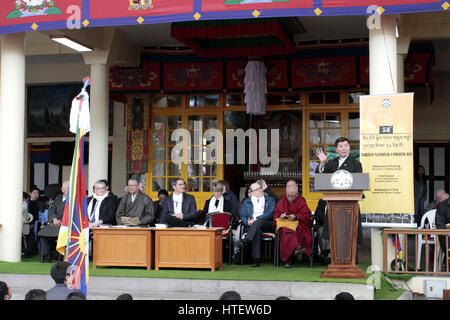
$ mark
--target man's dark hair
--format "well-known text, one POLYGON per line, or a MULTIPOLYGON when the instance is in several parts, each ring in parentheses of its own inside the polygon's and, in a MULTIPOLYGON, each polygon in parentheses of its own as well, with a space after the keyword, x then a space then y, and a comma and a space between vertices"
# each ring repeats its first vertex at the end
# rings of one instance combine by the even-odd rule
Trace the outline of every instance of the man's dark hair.
POLYGON ((86 296, 81 292, 78 291, 74 291, 67 295, 66 300, 87 300, 86 296))
POLYGON ((65 279, 66 275, 70 275, 69 274, 67 270, 71 266, 68 262, 62 261, 57 261, 51 268, 50 273, 52 278, 55 282, 57 284, 64 284, 65 279))
POLYGON ((335 147, 337 147, 337 145, 341 142, 345 142, 345 141, 349 143, 350 143, 349 139, 345 137, 340 137, 336 139, 335 142, 335 147))
POLYGON ((133 298, 130 294, 126 293, 124 293, 120 295, 115 299, 118 300, 133 300, 133 298))
POLYGON ((30 193, 31 193, 35 190, 37 190, 39 193, 40 195, 40 189, 35 185, 31 188, 30 193))
POLYGON ((5 300, 5 296, 9 295, 9 292, 8 287, 6 283, 2 281, 0 281, 0 301, 5 300))
POLYGON ((29 196, 26 192, 23 192, 23 200, 28 200, 29 196))
POLYGON ((25 300, 47 300, 47 295, 45 291, 41 289, 32 289, 28 291, 25 296, 25 300))
POLYGON ((275 299, 276 300, 291 300, 286 296, 280 296, 275 299))
POLYGON ((225 291, 219 298, 219 300, 242 300, 240 294, 235 291, 225 291))
POLYGON ((353 296, 353 295, 348 292, 341 292, 335 296, 335 300, 355 300, 353 296))
POLYGON ((171 181, 171 185, 172 187, 176 186, 177 182, 181 180, 184 182, 184 179, 180 177, 178 178, 176 178, 171 181))
POLYGON ((162 189, 158 191, 158 197, 162 194, 166 196, 167 197, 169 196, 168 191, 164 189, 162 189))

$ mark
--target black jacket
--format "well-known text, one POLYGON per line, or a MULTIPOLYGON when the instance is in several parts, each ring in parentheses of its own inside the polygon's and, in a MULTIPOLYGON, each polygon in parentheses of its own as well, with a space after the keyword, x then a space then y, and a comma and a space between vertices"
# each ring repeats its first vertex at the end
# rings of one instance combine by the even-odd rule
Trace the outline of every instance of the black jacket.
POLYGON ((439 229, 446 229, 446 224, 450 223, 450 199, 443 201, 438 207, 436 213, 435 220, 436 228, 439 229))
MULTIPOLYGON (((116 223, 116 212, 119 204, 119 200, 118 197, 111 192, 109 192, 108 196, 101 202, 99 214, 99 220, 103 220, 103 224, 108 224, 115 225, 116 223)), ((94 196, 91 196, 87 198, 87 204, 89 207, 89 203, 92 201, 93 197, 94 196)), ((87 213, 90 214, 90 212, 87 213)))
MULTIPOLYGON (((184 221, 189 224, 193 224, 196 223, 197 215, 197 209, 195 200, 194 196, 189 194, 185 193, 183 195, 182 210, 181 210, 184 216, 184 221)), ((164 224, 167 220, 168 216, 174 214, 174 208, 173 193, 168 197, 166 198, 164 202, 162 207, 162 211, 160 217, 160 222, 164 224)))
MULTIPOLYGON (((340 168, 339 165, 339 157, 334 158, 334 159, 327 162, 324 167, 323 173, 333 173, 337 171, 338 169, 342 170, 346 170, 352 173, 362 173, 362 164, 357 160, 350 156, 349 155, 340 168)), ((319 173, 320 162, 319 164, 316 168, 316 173, 319 173)))

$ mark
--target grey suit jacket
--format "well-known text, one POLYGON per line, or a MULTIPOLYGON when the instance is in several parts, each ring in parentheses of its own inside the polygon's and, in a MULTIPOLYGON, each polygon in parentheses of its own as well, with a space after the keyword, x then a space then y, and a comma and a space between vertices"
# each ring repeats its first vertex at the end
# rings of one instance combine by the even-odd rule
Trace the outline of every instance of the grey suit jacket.
POLYGON ((50 206, 48 210, 48 224, 41 229, 38 233, 38 236, 47 237, 58 237, 60 226, 53 225, 53 219, 56 218, 62 222, 64 212, 65 202, 67 202, 63 199, 62 195, 58 195, 55 199, 50 206))
POLYGON ((66 300, 67 296, 71 293, 76 291, 77 290, 70 289, 64 284, 56 284, 55 286, 47 291, 47 300, 66 300))

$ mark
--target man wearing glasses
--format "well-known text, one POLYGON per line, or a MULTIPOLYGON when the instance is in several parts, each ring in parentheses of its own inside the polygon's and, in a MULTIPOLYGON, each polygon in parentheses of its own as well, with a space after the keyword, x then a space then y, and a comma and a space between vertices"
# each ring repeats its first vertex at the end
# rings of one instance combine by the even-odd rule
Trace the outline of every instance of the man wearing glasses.
POLYGON ((241 213, 241 220, 244 226, 244 232, 248 232, 244 241, 250 241, 252 244, 252 254, 253 262, 252 267, 260 267, 261 255, 262 233, 265 232, 273 232, 273 228, 272 224, 273 220, 273 215, 275 208, 275 201, 272 196, 265 195, 262 186, 259 182, 251 183, 249 190, 249 197, 242 202, 241 213))
POLYGON ((195 199, 192 195, 185 193, 186 189, 186 184, 184 180, 179 177, 171 182, 173 190, 172 194, 164 200, 160 221, 161 224, 166 224, 170 227, 187 227, 196 223, 197 209, 195 199))
POLYGON ((152 223, 154 219, 153 203, 150 197, 144 193, 140 191, 139 186, 139 181, 135 178, 131 178, 128 182, 128 194, 122 197, 116 213, 117 224, 122 225, 148 225, 152 223))

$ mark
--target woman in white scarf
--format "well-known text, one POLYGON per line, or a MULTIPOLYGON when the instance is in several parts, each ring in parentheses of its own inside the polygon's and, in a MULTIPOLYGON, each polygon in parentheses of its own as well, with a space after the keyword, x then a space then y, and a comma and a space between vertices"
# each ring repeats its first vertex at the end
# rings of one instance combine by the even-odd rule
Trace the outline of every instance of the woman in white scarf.
POLYGON ((109 191, 107 191, 106 183, 99 181, 94 184, 94 192, 92 200, 88 203, 89 226, 90 228, 99 226, 104 222, 99 219, 100 213, 100 209, 102 201, 109 195, 109 191))

